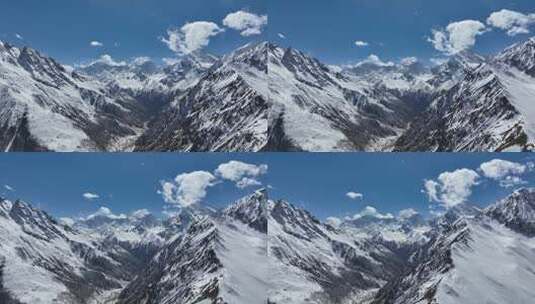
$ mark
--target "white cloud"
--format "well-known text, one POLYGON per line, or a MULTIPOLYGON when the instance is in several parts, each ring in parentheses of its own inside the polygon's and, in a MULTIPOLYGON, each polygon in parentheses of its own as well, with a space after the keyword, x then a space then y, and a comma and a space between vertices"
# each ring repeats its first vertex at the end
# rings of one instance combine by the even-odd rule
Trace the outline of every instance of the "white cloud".
POLYGON ((182 60, 179 58, 162 58, 162 60, 165 64, 169 66, 172 65, 179 63, 182 60))
POLYGON ((242 36, 248 36, 261 34, 263 28, 268 22, 268 15, 258 15, 251 13, 243 11, 237 11, 229 14, 223 19, 223 24, 228 27, 240 31, 242 36))
POLYGON ((404 209, 399 211, 398 217, 403 220, 406 219, 408 219, 418 214, 419 214, 416 210, 412 208, 407 208, 409 209, 404 209))
POLYGON ((326 223, 334 227, 339 227, 342 222, 343 221, 339 218, 335 217, 329 217, 326 219, 326 223))
POLYGON ((60 219, 59 217, 59 222, 64 225, 69 226, 73 226, 75 222, 72 218, 66 217, 61 217, 60 219))
POLYGON ((439 183, 433 180, 425 180, 424 183, 424 193, 426 193, 430 201, 439 201, 437 188, 439 187, 439 183))
POLYGON ((378 212, 376 208, 370 206, 366 206, 362 211, 358 213, 353 216, 353 219, 358 219, 360 218, 369 216, 370 217, 374 217, 380 219, 392 219, 395 217, 390 213, 382 214, 378 212))
POLYGON ((519 175, 524 173, 527 169, 526 165, 505 160, 497 159, 493 159, 493 160, 480 164, 480 169, 483 173, 484 176, 492 179, 497 180, 501 179, 509 175, 519 175))
POLYGON ((278 33, 277 36, 282 39, 286 39, 286 36, 282 33, 278 33))
POLYGON ((88 64, 83 64, 79 66, 84 67, 86 67, 93 64, 98 63, 102 63, 111 66, 125 66, 128 64, 124 61, 115 61, 109 54, 106 54, 102 55, 97 59, 93 61, 88 64))
POLYGON ((481 22, 474 20, 466 20, 462 21, 450 23, 445 30, 432 30, 433 37, 427 39, 432 43, 435 49, 444 53, 450 55, 469 49, 475 45, 476 39, 477 36, 481 35, 487 31, 486 26, 481 22))
POLYGON ((98 41, 91 41, 90 44, 90 46, 95 47, 102 47, 103 45, 104 44, 98 41))
POLYGON ((353 43, 358 47, 365 47, 369 45, 369 43, 364 41, 360 41, 358 40, 353 43))
POLYGON ((515 36, 519 34, 526 34, 530 33, 529 27, 535 23, 535 14, 525 14, 518 12, 505 9, 492 13, 487 19, 487 24, 492 26, 506 31, 509 36, 515 36))
POLYGON ((500 181, 499 183, 501 187, 508 188, 509 188, 521 185, 527 184, 528 182, 517 176, 507 176, 501 180, 500 181))
POLYGON ((372 54, 368 56, 368 58, 358 63, 357 66, 364 64, 372 64, 377 66, 386 67, 392 66, 396 65, 392 62, 391 61, 387 62, 382 61, 377 55, 373 54, 372 54))
POLYGON ((87 193, 83 193, 83 197, 88 200, 94 200, 99 198, 99 195, 94 193, 86 192, 87 193))
POLYGON ((142 65, 146 63, 151 61, 151 58, 146 56, 141 56, 133 59, 132 62, 135 65, 142 65))
POLYGON ((356 199, 361 199, 363 198, 363 194, 361 193, 354 192, 350 191, 351 192, 347 192, 346 195, 348 197, 351 199, 355 200, 356 199))
POLYGON ((16 33, 15 36, 17 39, 22 40, 24 39, 20 34, 16 33))
POLYGON ((254 178, 244 177, 236 183, 236 186, 241 189, 252 186, 258 186, 263 184, 254 178))
POLYGON ((141 219, 151 214, 147 209, 140 209, 132 212, 131 215, 132 218, 141 219))
POLYGON ((425 180, 424 187, 430 201, 442 203, 445 208, 449 208, 465 202, 472 192, 472 187, 478 184, 479 174, 472 170, 464 168, 463 169, 459 169, 452 172, 444 172, 439 175, 436 181, 432 180, 425 180))
POLYGON ((418 62, 419 61, 417 57, 404 57, 406 58, 402 58, 400 62, 402 65, 407 66, 412 65, 418 62))
POLYGON ((441 65, 447 62, 449 60, 446 58, 438 58, 437 57, 429 59, 432 64, 435 65, 441 65))
POLYGON ((202 21, 197 21, 195 22, 187 23, 179 29, 171 29, 167 31, 168 38, 161 38, 161 41, 165 43, 171 50, 179 54, 188 54, 203 48, 209 44, 211 37, 215 36, 224 31, 216 24, 212 22, 202 21))
POLYGON ((125 219, 128 217, 124 214, 115 215, 109 208, 105 207, 100 207, 96 212, 90 215, 86 218, 87 220, 100 216, 106 217, 112 219, 125 219))
POLYGON ((167 203, 176 204, 180 205, 182 207, 187 207, 198 203, 206 196, 207 192, 206 193, 207 188, 214 185, 215 177, 210 172, 202 171, 192 171, 194 172, 180 174, 171 182, 162 182, 162 189, 158 191, 167 203))
POLYGON ((4 185, 4 188, 9 191, 15 191, 14 188, 9 185, 5 184, 7 185, 4 185))
POLYGON ((249 186, 258 185, 262 184, 255 178, 267 173, 268 167, 266 164, 256 165, 233 160, 226 163, 220 164, 215 171, 216 175, 221 177, 221 178, 235 182, 237 187, 242 188, 249 186))

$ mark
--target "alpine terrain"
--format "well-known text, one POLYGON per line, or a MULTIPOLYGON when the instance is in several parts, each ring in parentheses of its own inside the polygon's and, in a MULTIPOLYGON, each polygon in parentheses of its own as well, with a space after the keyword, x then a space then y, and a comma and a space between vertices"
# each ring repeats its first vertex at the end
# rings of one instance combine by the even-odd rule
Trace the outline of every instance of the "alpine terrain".
POLYGON ((328 65, 296 49, 280 47, 270 42, 250 43, 220 58, 198 52, 181 56, 163 67, 144 57, 118 63, 106 55, 91 63, 72 69, 28 47, 19 48, 7 43, 0 43, 0 148, 4 151, 375 151, 533 151, 535 143, 535 79, 535 37, 508 48, 496 55, 484 57, 465 50, 449 57, 445 63, 432 67, 424 65, 415 58, 408 58, 398 63, 384 62, 373 56, 357 64, 341 67, 328 65))
POLYGON ((355 303, 394 304, 433 303, 438 304, 461 303, 530 303, 535 294, 531 287, 535 284, 533 266, 535 259, 535 188, 522 188, 483 210, 469 204, 461 204, 434 218, 426 219, 410 208, 397 215, 368 212, 336 222, 322 222, 306 210, 283 200, 270 200, 266 190, 258 190, 220 210, 197 207, 185 207, 179 214, 166 219, 156 218, 144 209, 128 215, 111 215, 105 211, 69 223, 57 221, 46 213, 24 202, 2 200, 0 207, 0 300, 4 303, 173 303, 183 304, 318 303, 324 304, 355 303))
POLYGON ((110 215, 104 212, 70 223, 61 223, 42 211, 24 202, 2 200, 0 207, 1 236, 0 249, 0 303, 63 303, 67 304, 88 303, 253 303, 264 304, 267 297, 267 237, 266 206, 267 194, 263 191, 257 191, 220 211, 197 209, 183 210, 179 215, 163 220, 156 218, 145 210, 140 210, 128 215, 110 215))

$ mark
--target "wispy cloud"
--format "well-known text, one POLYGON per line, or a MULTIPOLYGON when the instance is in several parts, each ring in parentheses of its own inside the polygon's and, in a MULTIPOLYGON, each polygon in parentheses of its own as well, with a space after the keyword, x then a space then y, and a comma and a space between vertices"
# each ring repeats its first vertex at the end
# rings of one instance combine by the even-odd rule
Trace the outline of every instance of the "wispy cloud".
POLYGON ((102 47, 104 44, 102 42, 96 41, 91 41, 90 44, 90 46, 95 47, 102 47))
POLYGON ((87 193, 83 193, 82 195, 85 199, 90 200, 94 200, 99 198, 100 196, 98 194, 89 192, 85 192, 87 193))
POLYGON ((350 191, 351 192, 347 192, 346 195, 348 197, 351 199, 355 200, 357 199, 361 199, 363 198, 363 194, 361 193, 350 191))

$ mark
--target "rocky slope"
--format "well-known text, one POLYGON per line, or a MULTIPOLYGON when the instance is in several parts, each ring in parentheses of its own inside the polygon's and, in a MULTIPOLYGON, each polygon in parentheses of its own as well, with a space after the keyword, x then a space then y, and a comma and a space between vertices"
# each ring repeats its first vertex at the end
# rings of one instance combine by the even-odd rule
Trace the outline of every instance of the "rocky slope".
POLYGON ((411 123, 410 127, 396 142, 395 149, 400 151, 531 151, 534 146, 534 115, 535 79, 532 74, 530 64, 533 60, 534 38, 526 42, 507 49, 493 58, 482 60, 471 65, 465 66, 462 70, 463 77, 450 88, 445 90, 439 90, 429 108, 411 123))
POLYGON ((505 199, 477 213, 458 215, 442 222, 448 224, 443 226, 429 243, 418 252, 419 261, 413 269, 385 285, 377 294, 373 303, 506 303, 510 302, 521 303, 529 303, 535 294, 530 287, 535 280, 535 276, 531 268, 535 257, 533 253, 535 242, 532 236, 534 189, 520 189, 505 199))
POLYGON ((143 125, 145 109, 138 101, 125 94, 112 94, 99 82, 70 71, 54 60, 28 47, 20 48, 0 42, 0 147, 4 151, 99 151, 112 149, 122 139, 136 134, 143 125))
POLYGON ((399 274, 404 272, 406 266, 410 264, 409 257, 422 239, 406 237, 418 226, 409 227, 409 221, 391 220, 388 227, 377 218, 363 219, 361 224, 350 221, 346 221, 336 228, 322 223, 305 210, 298 208, 284 201, 276 201, 269 204, 270 213, 268 221, 269 258, 271 285, 268 303, 360 303, 370 300, 375 291, 399 274), (398 230, 403 224, 408 234, 398 230), (372 233, 377 227, 381 227, 380 233, 372 233), (397 237, 392 237, 394 230, 398 232, 397 237))
POLYGON ((464 203, 450 209, 443 215, 427 221, 414 212, 405 212, 398 215, 359 215, 334 224, 323 223, 305 210, 282 200, 270 201, 265 190, 256 191, 221 210, 194 208, 183 210, 179 216, 165 220, 158 219, 144 211, 118 216, 94 215, 68 226, 60 224, 47 214, 25 203, 0 200, 0 299, 5 303, 168 303, 191 304, 310 303, 337 304, 354 303, 395 304, 431 303, 438 304, 461 303, 529 303, 535 295, 531 287, 535 282, 532 266, 535 261, 533 230, 535 222, 535 189, 520 189, 484 210, 464 203))
POLYGON ((21 201, 11 202, 2 199, 0 210, 0 256, 2 272, 0 279, 4 294, 9 294, 14 303, 85 303, 115 289, 121 288, 125 282, 131 280, 140 267, 136 257, 116 244, 109 244, 105 246, 96 239, 71 227, 60 224, 47 214, 21 201))
POLYGON ((427 95, 431 92, 431 88, 426 82, 427 76, 423 73, 411 76, 407 75, 407 67, 398 66, 386 68, 372 64, 366 67, 360 66, 339 72, 335 71, 313 58, 295 49, 284 49, 270 44, 268 60, 270 102, 271 100, 268 150, 304 151, 328 151, 379 150, 388 149, 393 139, 397 137, 407 125, 413 115, 421 108, 426 106, 427 95))
POLYGON ((265 191, 259 191, 239 201, 217 214, 196 216, 185 233, 168 241, 150 262, 144 271, 121 292, 118 303, 178 303, 182 304, 197 303, 265 303, 267 288, 267 263, 265 263, 267 252, 266 225, 265 214, 267 195, 265 191))
POLYGON ((201 78, 198 83, 181 94, 177 95, 171 105, 167 108, 153 121, 149 124, 149 128, 139 139, 136 144, 136 150, 143 151, 258 151, 266 145, 267 137, 267 43, 247 45, 224 57, 213 65, 201 78))
POLYGON ((166 67, 158 66, 147 58, 138 58, 130 62, 117 62, 105 57, 72 71, 46 56, 29 48, 17 48, 2 42, 0 49, 0 146, 4 151, 325 151, 528 151, 534 150, 535 126, 535 108, 532 101, 535 95, 535 38, 505 49, 498 55, 486 58, 466 51, 450 57, 446 63, 430 68, 411 57, 399 63, 385 62, 372 58, 355 65, 341 68, 329 66, 298 50, 285 48, 266 42, 246 45, 221 58, 196 53, 178 58, 166 67))

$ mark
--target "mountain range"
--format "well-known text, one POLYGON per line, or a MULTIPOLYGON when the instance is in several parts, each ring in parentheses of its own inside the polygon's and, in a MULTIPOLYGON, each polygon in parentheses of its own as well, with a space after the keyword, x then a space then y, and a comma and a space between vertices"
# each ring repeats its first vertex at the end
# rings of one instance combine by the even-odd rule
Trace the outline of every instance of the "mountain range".
POLYGON ((535 294, 531 286, 535 285, 535 188, 524 188, 515 191, 503 199, 483 209, 467 204, 456 205, 440 216, 427 219, 414 211, 401 213, 397 216, 364 215, 346 219, 336 223, 324 223, 309 212, 286 201, 269 199, 267 190, 260 189, 220 210, 198 206, 185 208, 177 215, 162 220, 143 210, 126 215, 97 214, 71 222, 62 222, 26 202, 0 200, 0 303, 169 303, 190 304, 319 303, 324 304, 377 303, 530 303, 535 294))
POLYGON ((507 48, 497 55, 485 57, 466 51, 450 56, 445 63, 432 67, 424 65, 416 59, 396 63, 367 60, 354 65, 339 67, 327 65, 299 50, 281 47, 269 42, 251 43, 221 57, 213 56, 197 52, 182 56, 165 66, 157 65, 148 58, 138 58, 129 62, 116 62, 106 55, 89 64, 71 68, 29 47, 19 48, 4 42, 0 43, 0 146, 3 151, 329 151, 533 151, 535 142, 535 37, 507 48))

